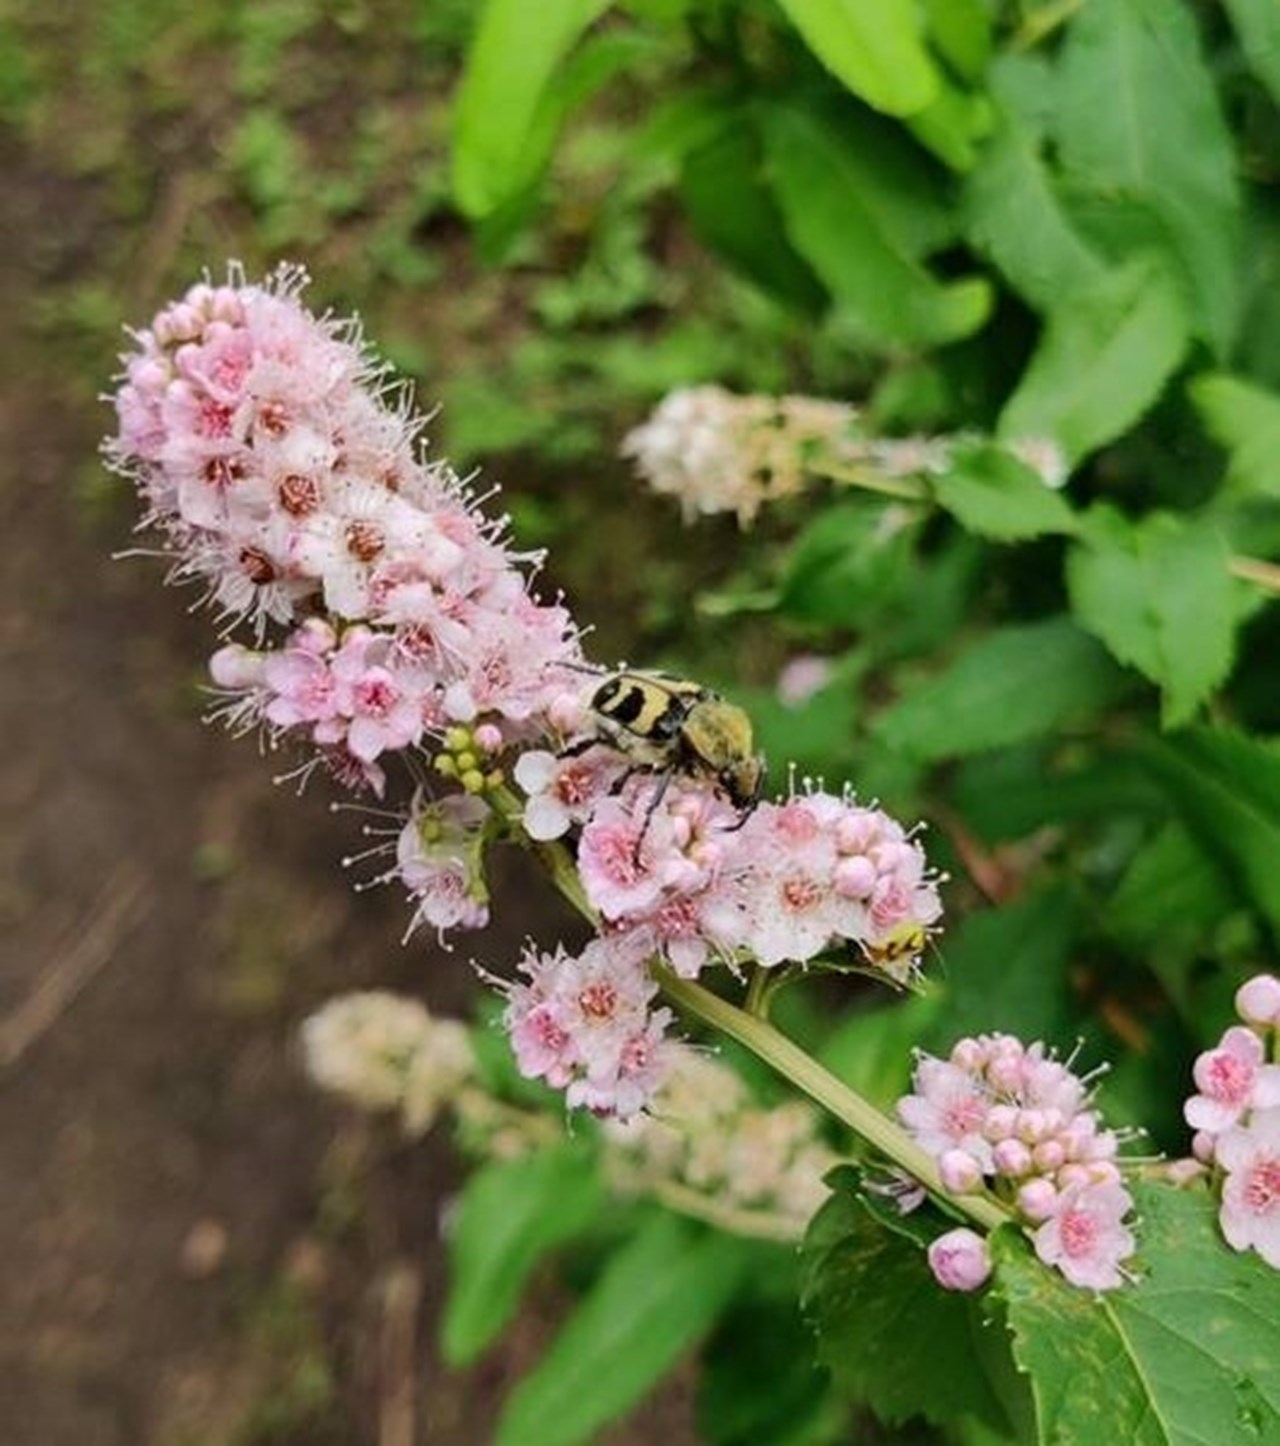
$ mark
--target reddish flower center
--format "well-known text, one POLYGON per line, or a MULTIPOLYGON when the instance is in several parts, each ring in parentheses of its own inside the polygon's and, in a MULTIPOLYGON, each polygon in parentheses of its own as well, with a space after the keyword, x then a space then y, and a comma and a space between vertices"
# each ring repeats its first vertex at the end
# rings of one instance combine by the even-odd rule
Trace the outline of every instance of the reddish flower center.
POLYGON ((1088 1256, 1095 1248, 1099 1227, 1096 1218, 1085 1210, 1066 1209, 1059 1220, 1059 1231, 1064 1253, 1073 1260, 1088 1256))
POLYGON ((1244 1200, 1250 1210, 1257 1214, 1268 1213, 1280 1204, 1280 1158, 1259 1160, 1249 1171, 1244 1190, 1244 1200))
POLYGON ((587 985, 581 990, 578 999, 579 1006, 585 1016, 595 1020, 604 1020, 612 1017, 617 1007, 617 991, 613 985, 603 980, 587 985))
POLYGON ((231 431, 232 409, 226 405, 205 397, 200 403, 196 425, 197 430, 200 435, 211 438, 229 436, 231 431))
POLYGON ((283 479, 278 488, 279 501, 284 510, 294 517, 302 517, 315 512, 320 507, 322 499, 319 483, 312 477, 300 474, 290 474, 283 479))
POLYGON ((266 431, 275 436, 280 436, 287 430, 289 419, 287 410, 283 403, 276 401, 264 402, 258 412, 258 424, 266 431))
POLYGON ((986 1107, 983 1101, 974 1096, 960 1095, 948 1101, 942 1111, 944 1127, 948 1134, 958 1140, 976 1132, 980 1129, 986 1114, 986 1107))
POLYGON ((589 801, 592 795, 592 770, 582 763, 570 763, 560 774, 554 786, 556 797, 567 807, 577 807, 589 801))
POLYGON ((277 575, 273 562, 263 551, 255 547, 244 547, 239 554, 239 561, 250 581, 258 585, 264 585, 273 581, 277 575))
POLYGON ((376 523, 366 519, 357 519, 348 523, 345 534, 347 549, 358 561, 369 563, 382 552, 385 546, 385 535, 382 528, 376 523))
POLYGON ((361 680, 354 689, 356 702, 362 713, 377 718, 383 718, 399 700, 399 693, 390 679, 382 676, 370 676, 361 680))
POLYGON ((211 485, 221 490, 227 488, 244 477, 244 466, 237 460, 224 456, 209 458, 204 467, 203 472, 205 480, 211 485))
POLYGON ((781 892, 783 901, 790 910, 799 911, 813 907, 822 899, 823 892, 819 885, 811 879, 803 876, 799 876, 784 881, 781 892))
POLYGON ((1207 1073, 1208 1077, 1206 1093, 1214 1100, 1233 1105, 1242 1105, 1246 1103, 1253 1085, 1254 1069, 1247 1061, 1224 1051, 1217 1051, 1209 1061, 1207 1073))

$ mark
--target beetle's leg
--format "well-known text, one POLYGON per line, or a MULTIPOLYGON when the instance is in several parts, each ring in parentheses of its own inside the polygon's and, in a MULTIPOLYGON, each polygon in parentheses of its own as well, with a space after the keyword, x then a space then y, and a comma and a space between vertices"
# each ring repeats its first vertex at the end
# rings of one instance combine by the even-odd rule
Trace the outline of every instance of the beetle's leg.
POLYGON ((641 850, 654 815, 661 803, 670 784, 672 776, 671 772, 662 772, 656 791, 645 812, 644 821, 633 850, 633 864, 639 868, 641 850))

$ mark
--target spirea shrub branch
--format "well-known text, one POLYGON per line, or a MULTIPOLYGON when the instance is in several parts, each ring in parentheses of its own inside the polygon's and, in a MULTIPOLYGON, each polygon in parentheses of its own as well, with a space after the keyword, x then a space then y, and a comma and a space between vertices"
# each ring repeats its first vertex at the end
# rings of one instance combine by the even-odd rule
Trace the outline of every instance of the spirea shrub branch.
MULTIPOLYGON (((119 429, 105 447, 110 462, 134 480, 173 580, 193 583, 216 615, 223 641, 210 662, 218 715, 233 729, 298 751, 288 777, 326 772, 350 792, 379 799, 386 832, 369 850, 381 877, 404 887, 415 927, 447 934, 485 926, 495 906, 485 875, 489 850, 504 840, 530 848, 597 933, 579 953, 533 944, 497 982, 517 1067, 609 1124, 619 1175, 708 1218, 784 1206, 792 1222, 811 1208, 828 1159, 807 1120, 798 1134, 750 1112, 728 1073, 673 1036, 673 1009, 746 1046, 856 1134, 909 1207, 925 1189, 980 1230, 1019 1221, 1042 1259, 1074 1284, 1101 1291, 1123 1283, 1135 1242, 1117 1135, 1100 1121, 1089 1082, 1042 1045, 991 1034, 958 1042, 947 1059, 918 1058, 913 1093, 887 1118, 767 1022, 768 997, 775 984, 819 963, 872 972, 895 986, 911 980, 940 917, 939 877, 928 865, 919 833, 845 791, 795 787, 778 800, 744 801, 703 758, 673 752, 654 715, 648 733, 605 725, 593 698, 605 674, 584 655, 580 629, 562 600, 536 592, 537 556, 518 553, 477 495, 424 449, 421 419, 350 323, 315 317, 300 302, 304 273, 288 268, 258 286, 233 269, 226 285, 199 284, 133 336, 116 399, 119 429), (736 1139, 773 1131, 787 1144, 768 1169, 736 1139), (687 1132, 679 1150, 655 1132, 662 1121, 687 1132), (741 1008, 708 985, 745 997, 741 1008)), ((791 398, 765 411, 709 393, 661 413, 628 443, 655 481, 699 511, 728 505, 746 520, 765 496, 793 489, 816 457, 900 481, 932 464, 861 442, 850 456, 848 408, 791 398)), ((373 1107, 398 1107, 419 1131, 444 1107, 493 1121, 503 1112, 474 1088, 462 1027, 368 998, 336 1003, 307 1024, 307 1052, 318 1080, 373 1107)), ((1239 1225, 1243 1211, 1271 1220, 1274 1126, 1270 1074, 1239 1031, 1198 1081, 1204 1097, 1240 1103, 1212 1154, 1227 1183, 1227 1238, 1271 1255, 1267 1230, 1239 1225)), ((939 1238, 930 1263, 943 1286, 976 1289, 988 1273, 984 1238, 968 1229, 939 1238)), ((714 697, 697 686, 626 673, 641 709, 714 697)), ((1028 444, 1024 458, 1057 483, 1060 465, 1028 444)), ((732 715, 749 751, 749 723, 732 715)))

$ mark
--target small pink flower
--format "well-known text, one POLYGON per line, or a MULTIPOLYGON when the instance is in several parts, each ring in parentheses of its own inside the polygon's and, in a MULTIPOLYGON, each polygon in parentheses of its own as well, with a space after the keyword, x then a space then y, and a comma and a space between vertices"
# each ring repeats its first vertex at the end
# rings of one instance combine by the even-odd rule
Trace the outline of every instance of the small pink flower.
POLYGON ((929 1267, 938 1283, 947 1291, 970 1292, 980 1289, 990 1277, 992 1265, 986 1239, 967 1228, 956 1228, 935 1239, 928 1248, 927 1255, 929 1267))
POLYGON ((1280 1107, 1257 1111, 1247 1126, 1231 1128, 1216 1139, 1216 1163, 1226 1172, 1219 1220, 1225 1238, 1238 1252, 1253 1248, 1271 1267, 1280 1269, 1280 1107))
POLYGON ((1057 1267, 1072 1285, 1101 1291, 1121 1286, 1127 1279, 1121 1265, 1135 1249, 1134 1236, 1122 1223, 1134 1203, 1126 1190, 1116 1182, 1075 1186, 1063 1191, 1053 1214, 1032 1236, 1037 1255, 1046 1264, 1057 1267))
POLYGON ((1194 1064, 1193 1077, 1200 1092, 1187 1100, 1184 1106, 1184 1116, 1193 1129, 1217 1133, 1235 1124, 1247 1109, 1280 1105, 1280 1066, 1264 1064, 1264 1047, 1260 1038, 1250 1029, 1234 1025, 1226 1031, 1217 1047, 1201 1054, 1194 1064))
POLYGON ((589 819, 596 804, 604 797, 625 766, 616 754, 606 748, 592 748, 576 756, 560 757, 544 750, 527 750, 520 755, 514 771, 516 781, 527 797, 523 818, 525 830, 534 840, 554 840, 589 819))

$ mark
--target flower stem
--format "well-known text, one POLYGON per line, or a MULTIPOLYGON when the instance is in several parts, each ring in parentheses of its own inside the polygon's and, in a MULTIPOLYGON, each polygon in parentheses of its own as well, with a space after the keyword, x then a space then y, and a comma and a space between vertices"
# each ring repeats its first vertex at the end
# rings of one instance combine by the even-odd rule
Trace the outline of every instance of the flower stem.
POLYGON ((766 1021, 757 1018, 691 981, 683 980, 659 964, 652 969, 667 998, 689 1013, 744 1045, 830 1113, 930 1190, 988 1230, 1009 1220, 1009 1213, 989 1195, 952 1196, 944 1190, 933 1159, 904 1131, 766 1021))
POLYGON ((825 457, 808 463, 808 469, 817 475, 836 481, 897 498, 914 501, 929 501, 929 492, 924 483, 917 478, 909 477, 894 478, 867 468, 841 462, 833 457, 825 457))
POLYGON ((1269 592, 1280 593, 1280 565, 1242 556, 1233 556, 1228 563, 1228 569, 1233 576, 1251 582, 1269 592))
POLYGON ((757 964, 752 964, 749 983, 743 1007, 746 1013, 767 1022, 770 999, 769 977, 768 972, 757 964))
MULTIPOLYGON (((990 1195, 951 1196, 944 1190, 934 1161, 909 1135, 761 1017, 735 1006, 695 982, 681 978, 655 960, 650 970, 667 998, 694 1017, 738 1041, 929 1190, 985 1228, 991 1229, 1009 1220, 1009 1212, 990 1195)), ((548 870, 557 889, 587 919, 598 926, 599 919, 587 900, 570 851, 561 843, 528 841, 548 870)), ((504 784, 488 791, 489 803, 517 837, 527 841, 521 825, 522 803, 504 784)), ((768 990, 767 971, 756 967, 747 998, 763 976, 755 1002, 761 1003, 768 990)))

